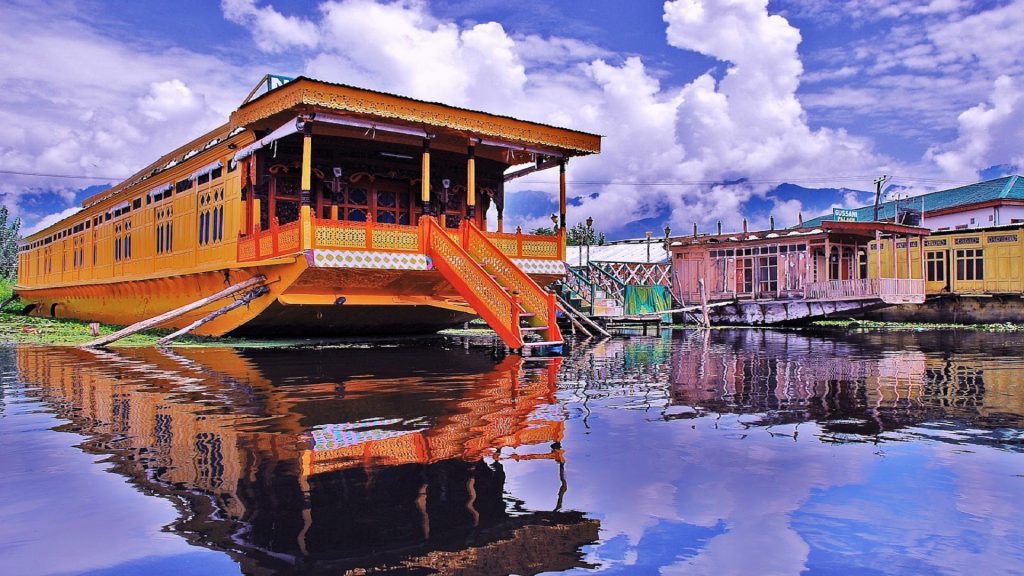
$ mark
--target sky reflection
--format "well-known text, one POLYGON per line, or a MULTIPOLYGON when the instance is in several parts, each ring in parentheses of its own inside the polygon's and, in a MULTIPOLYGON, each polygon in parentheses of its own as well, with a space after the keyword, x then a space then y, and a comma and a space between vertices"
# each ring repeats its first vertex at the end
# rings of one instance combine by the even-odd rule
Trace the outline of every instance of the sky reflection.
POLYGON ((114 354, 24 347, 5 351, 0 438, 0 542, 0 567, 21 574, 162 572, 188 565, 190 573, 345 573, 351 570, 464 574, 586 572, 617 574, 1010 574, 1024 572, 1024 455, 1024 391, 1019 387, 1024 343, 1012 336, 979 333, 821 334, 761 331, 715 331, 614 340, 575 349, 564 359, 526 361, 450 340, 374 349, 236 350, 223 349, 135 350, 114 354), (43 557, 56 537, 67 554, 43 557))

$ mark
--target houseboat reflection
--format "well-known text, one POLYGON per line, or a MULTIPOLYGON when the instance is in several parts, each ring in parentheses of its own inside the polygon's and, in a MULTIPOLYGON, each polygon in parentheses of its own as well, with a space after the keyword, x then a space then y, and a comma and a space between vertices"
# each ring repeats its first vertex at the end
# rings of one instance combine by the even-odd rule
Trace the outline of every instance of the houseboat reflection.
POLYGON ((565 419, 554 400, 558 358, 544 368, 526 369, 522 357, 509 357, 497 364, 484 354, 403 348, 241 351, 209 348, 164 352, 152 349, 116 354, 70 349, 20 348, 17 352, 18 371, 44 401, 70 423, 64 429, 88 436, 84 450, 112 456, 115 471, 126 476, 142 490, 174 500, 183 513, 172 529, 196 544, 230 553, 247 573, 442 570, 448 573, 534 573, 585 565, 579 548, 597 539, 598 523, 580 513, 560 510, 561 495, 567 490, 561 441, 565 419), (551 462, 548 487, 560 503, 551 511, 531 510, 528 499, 506 494, 504 467, 517 458, 551 462))

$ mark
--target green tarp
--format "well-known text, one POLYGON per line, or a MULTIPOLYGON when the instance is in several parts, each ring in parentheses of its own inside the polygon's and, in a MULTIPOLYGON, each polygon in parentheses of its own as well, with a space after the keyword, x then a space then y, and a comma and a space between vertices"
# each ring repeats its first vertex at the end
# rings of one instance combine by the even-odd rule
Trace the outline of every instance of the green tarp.
MULTIPOLYGON (((672 301, 668 286, 639 286, 629 285, 625 287, 624 300, 624 313, 628 315, 651 314, 672 309, 672 301)), ((671 321, 669 317, 666 321, 671 321)))

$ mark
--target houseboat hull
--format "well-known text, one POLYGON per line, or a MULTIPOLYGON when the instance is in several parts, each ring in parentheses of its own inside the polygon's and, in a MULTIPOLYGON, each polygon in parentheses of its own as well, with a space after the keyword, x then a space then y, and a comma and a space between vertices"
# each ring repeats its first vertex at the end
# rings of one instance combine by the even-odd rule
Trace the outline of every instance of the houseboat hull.
MULTIPOLYGON (((874 300, 834 301, 779 300, 769 301, 737 301, 710 306, 708 310, 709 319, 712 325, 755 326, 796 324, 831 318, 846 318, 891 306, 879 299, 874 300)), ((693 322, 695 317, 701 315, 698 310, 689 315, 677 314, 674 320, 681 322, 693 322)))
MULTIPOLYGON (((461 325, 478 315, 437 269, 414 270, 326 267, 316 266, 313 251, 248 267, 142 280, 34 289, 20 289, 19 293, 30 316, 63 318, 117 325, 127 325, 159 315, 203 298, 233 284, 261 275, 267 278, 266 294, 197 328, 194 333, 209 336, 349 336, 426 334, 461 325)), ((182 328, 225 306, 230 300, 221 300, 168 321, 162 328, 182 328)), ((532 275, 543 287, 559 277, 554 275, 532 275)))

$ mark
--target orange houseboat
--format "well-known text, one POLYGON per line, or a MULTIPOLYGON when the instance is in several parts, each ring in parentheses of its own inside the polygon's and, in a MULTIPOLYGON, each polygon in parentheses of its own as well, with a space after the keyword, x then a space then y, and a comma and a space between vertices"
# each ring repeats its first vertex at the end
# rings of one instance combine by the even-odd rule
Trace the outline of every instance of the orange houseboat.
MULTIPOLYGON (((229 285, 264 277, 266 294, 199 327, 199 334, 350 334, 427 332, 457 325, 477 315, 486 320, 511 348, 522 348, 526 332, 538 334, 542 342, 561 343, 553 297, 542 288, 564 275, 566 190, 565 169, 568 158, 600 152, 600 136, 306 78, 266 77, 221 127, 173 151, 113 188, 86 200, 80 212, 25 239, 20 248, 18 293, 33 315, 130 324, 208 297, 229 285), (504 183, 523 174, 558 167, 561 223, 557 236, 533 236, 503 231, 504 183), (487 210, 493 205, 497 214, 497 231, 487 231, 487 210), (509 172, 510 166, 531 165, 509 172)), ((221 300, 171 320, 164 326, 185 327, 224 306, 221 300)))

